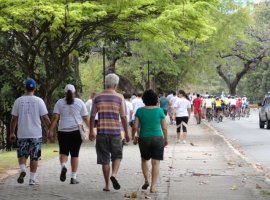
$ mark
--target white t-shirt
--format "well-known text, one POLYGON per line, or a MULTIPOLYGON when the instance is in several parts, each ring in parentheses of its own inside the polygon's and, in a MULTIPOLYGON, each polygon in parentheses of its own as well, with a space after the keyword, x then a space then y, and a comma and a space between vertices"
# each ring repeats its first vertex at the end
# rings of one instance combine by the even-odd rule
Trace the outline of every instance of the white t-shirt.
POLYGON ((125 101, 126 105, 127 120, 127 122, 130 122, 131 119, 130 112, 134 111, 133 110, 133 106, 131 102, 129 101, 125 101))
MULTIPOLYGON (((171 99, 173 96, 173 94, 169 94, 166 99, 167 99, 167 101, 171 103, 171 99)), ((172 105, 169 105, 170 108, 172 105)))
POLYGON ((174 103, 173 108, 176 108, 176 117, 184 117, 189 116, 188 113, 188 109, 192 108, 191 107, 191 105, 190 101, 189 101, 185 98, 177 98, 176 102, 174 103))
POLYGON ((171 105, 173 106, 177 100, 179 98, 176 96, 172 96, 170 99, 171 105))
POLYGON ((59 114, 60 116, 59 124, 58 129, 60 131, 67 132, 71 131, 78 130, 78 124, 82 124, 82 117, 88 115, 86 106, 84 102, 80 99, 76 98, 74 99, 74 103, 70 105, 67 105, 66 102, 65 98, 61 99, 59 99, 56 104, 55 104, 53 113, 59 114), (76 117, 76 121, 75 119, 76 117))
POLYGON ((12 115, 18 117, 18 126, 17 137, 20 138, 40 138, 42 137, 42 133, 41 122, 40 117, 48 114, 48 112, 45 104, 43 100, 40 98, 36 96, 24 96, 17 98, 13 106, 12 111, 12 115))
POLYGON ((236 99, 230 99, 230 103, 231 107, 232 105, 236 106, 236 99))
POLYGON ((132 100, 133 111, 132 120, 135 120, 135 116, 137 109, 145 106, 145 105, 142 100, 141 98, 136 98, 132 100))
POLYGON ((92 105, 93 100, 92 99, 88 99, 85 104, 88 112, 90 116, 92 105))
POLYGON ((205 104, 206 108, 212 108, 212 103, 213 103, 212 99, 208 98, 206 99, 205 100, 205 104))
MULTIPOLYGON (((87 100, 85 104, 87 109, 88 115, 90 116, 91 115, 91 111, 92 107, 93 99, 88 99, 90 100, 87 100)), ((95 120, 98 120, 98 112, 95 117, 95 120)))

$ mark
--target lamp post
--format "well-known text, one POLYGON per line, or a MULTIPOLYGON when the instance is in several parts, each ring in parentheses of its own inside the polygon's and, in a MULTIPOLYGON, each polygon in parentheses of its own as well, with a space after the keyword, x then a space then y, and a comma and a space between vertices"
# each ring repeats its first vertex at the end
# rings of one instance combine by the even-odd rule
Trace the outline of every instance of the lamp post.
MULTIPOLYGON (((156 62, 148 60, 146 61, 139 63, 145 65, 143 64, 147 64, 147 78, 148 76, 147 81, 147 89, 150 89, 150 73, 151 75, 150 70, 150 64, 152 64, 156 63, 156 62)), ((155 72, 155 67, 154 70, 155 72)), ((155 74, 154 75, 155 77, 155 74)))

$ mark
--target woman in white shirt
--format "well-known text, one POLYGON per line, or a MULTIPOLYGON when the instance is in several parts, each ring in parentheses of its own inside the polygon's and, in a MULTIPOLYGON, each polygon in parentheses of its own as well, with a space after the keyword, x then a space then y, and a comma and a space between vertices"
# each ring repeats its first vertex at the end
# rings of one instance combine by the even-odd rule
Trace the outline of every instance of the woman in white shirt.
POLYGON ((177 129, 177 143, 180 143, 181 141, 185 144, 186 143, 187 131, 187 127, 188 121, 190 117, 191 109, 191 105, 190 101, 186 98, 186 94, 183 90, 179 90, 178 95, 178 97, 173 106, 173 118, 176 119, 177 129), (181 126, 183 130, 183 134, 181 136, 181 126))
POLYGON ((66 163, 67 163, 69 154, 71 155, 71 171, 72 169, 70 184, 78 184, 77 177, 77 171, 79 160, 79 155, 80 147, 82 142, 79 130, 79 124, 82 124, 82 119, 87 124, 89 124, 89 118, 85 103, 81 99, 75 98, 75 87, 69 83, 65 88, 65 98, 59 99, 55 105, 53 110, 54 116, 51 125, 49 129, 49 133, 50 137, 53 133, 53 130, 59 120, 58 131, 58 138, 60 153, 60 157, 59 157, 61 165, 61 170, 60 179, 63 183, 66 179, 67 168, 66 163))

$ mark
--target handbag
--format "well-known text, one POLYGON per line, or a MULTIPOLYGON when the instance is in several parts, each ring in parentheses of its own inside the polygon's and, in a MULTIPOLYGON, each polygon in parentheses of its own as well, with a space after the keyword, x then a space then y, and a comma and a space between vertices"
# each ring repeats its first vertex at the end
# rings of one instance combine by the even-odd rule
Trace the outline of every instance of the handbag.
POLYGON ((73 111, 72 110, 72 115, 74 118, 79 127, 79 130, 82 141, 85 142, 83 141, 88 141, 89 139, 89 129, 83 120, 82 124, 79 124, 77 118, 75 116, 73 111))

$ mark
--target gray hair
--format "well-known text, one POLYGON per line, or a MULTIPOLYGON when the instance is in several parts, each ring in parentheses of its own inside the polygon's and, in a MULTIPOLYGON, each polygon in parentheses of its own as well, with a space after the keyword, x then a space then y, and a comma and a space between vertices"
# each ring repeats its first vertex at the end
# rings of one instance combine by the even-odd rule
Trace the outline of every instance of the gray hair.
POLYGON ((110 88, 115 85, 118 85, 119 81, 119 76, 113 73, 106 75, 105 80, 105 86, 106 88, 110 88))

